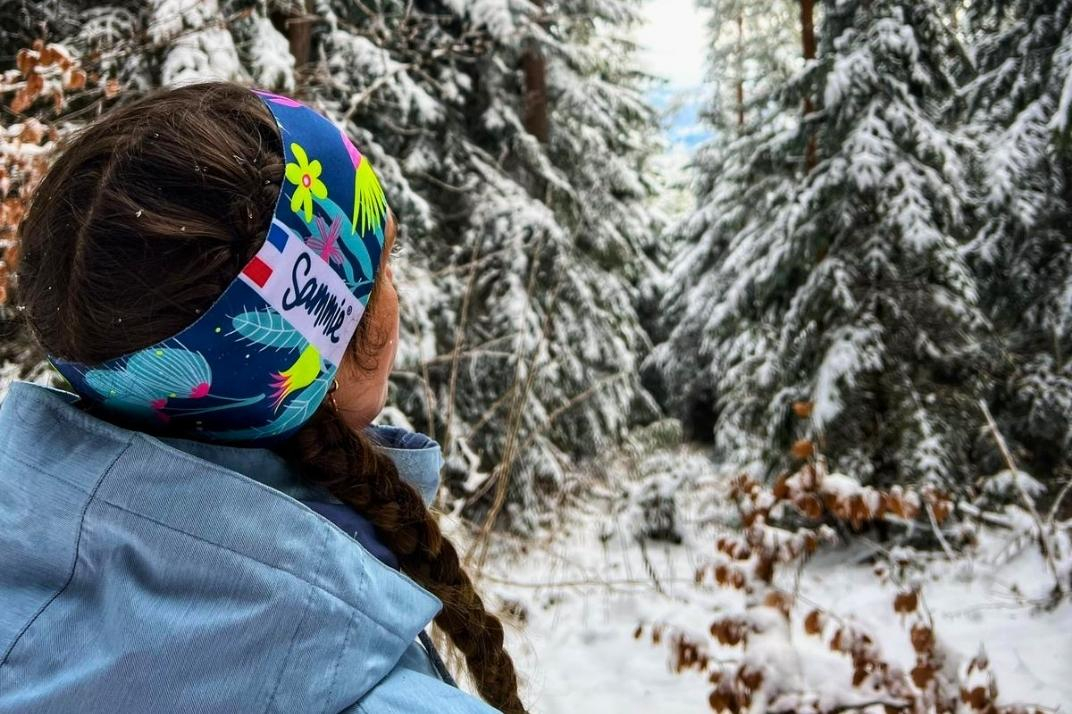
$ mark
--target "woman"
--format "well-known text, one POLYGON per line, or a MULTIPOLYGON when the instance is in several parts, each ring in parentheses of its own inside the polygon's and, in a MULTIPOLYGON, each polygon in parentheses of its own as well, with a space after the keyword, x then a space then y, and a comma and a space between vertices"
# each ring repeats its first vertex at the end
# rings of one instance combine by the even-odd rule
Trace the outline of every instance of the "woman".
POLYGON ((388 261, 397 228, 369 162, 329 120, 291 99, 227 84, 203 84, 166 91, 113 111, 73 137, 43 181, 21 229, 18 293, 33 332, 78 396, 28 384, 14 384, 0 411, 0 712, 435 712, 524 711, 500 622, 487 611, 427 508, 438 482, 439 447, 424 436, 368 426, 383 407, 398 336, 398 302, 388 261), (457 690, 423 631, 432 618, 463 656, 483 703, 457 690))

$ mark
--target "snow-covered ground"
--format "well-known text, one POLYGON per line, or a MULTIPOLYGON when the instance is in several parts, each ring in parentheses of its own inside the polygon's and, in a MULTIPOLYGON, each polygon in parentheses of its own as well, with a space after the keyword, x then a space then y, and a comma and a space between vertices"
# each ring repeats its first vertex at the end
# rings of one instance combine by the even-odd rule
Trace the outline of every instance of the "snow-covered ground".
MULTIPOLYGON (((648 636, 633 638, 638 624, 664 623, 710 643, 706 630, 720 608, 732 609, 740 594, 694 585, 694 568, 712 553, 716 533, 729 530, 730 511, 719 504, 721 485, 709 479, 682 489, 677 498, 687 519, 684 544, 649 543, 641 549, 615 511, 613 497, 596 497, 567 517, 564 526, 536 540, 502 542, 486 564, 481 586, 498 602, 521 614, 509 624, 508 643, 523 676, 525 699, 536 713, 708 712, 706 677, 695 672, 672 673, 666 643, 655 646, 648 636)), ((1038 611, 1035 601, 1053 585, 1036 547, 1029 543, 1006 562, 994 564, 999 553, 1009 554, 1007 533, 983 530, 977 551, 952 564, 938 555, 924 555, 915 580, 922 588, 922 604, 933 619, 937 641, 950 656, 953 671, 985 647, 1003 704, 1022 703, 1066 710, 1072 699, 1072 602, 1050 611, 1038 611)), ((795 571, 783 574, 785 588, 798 593, 801 614, 815 607, 862 625, 876 637, 886 658, 911 670, 914 656, 905 624, 890 606, 898 587, 875 576, 872 554, 879 545, 861 538, 850 545, 823 550, 803 570, 794 584, 795 571)), ((790 661, 784 670, 819 692, 849 692, 852 669, 845 656, 831 651, 821 640, 805 635, 794 615, 789 651, 779 654, 790 661)), ((718 658, 740 659, 740 648, 711 648, 718 658)))

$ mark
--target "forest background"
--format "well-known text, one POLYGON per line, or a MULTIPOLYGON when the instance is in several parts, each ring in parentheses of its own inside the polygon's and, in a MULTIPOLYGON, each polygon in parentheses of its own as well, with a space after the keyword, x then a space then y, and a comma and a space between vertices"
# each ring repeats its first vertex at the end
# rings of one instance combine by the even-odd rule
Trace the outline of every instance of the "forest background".
POLYGON ((1 0, 0 5, 0 251, 0 384, 18 378, 57 383, 18 317, 16 227, 53 150, 71 130, 155 88, 216 77, 297 95, 331 116, 371 157, 401 222, 404 334, 385 419, 427 432, 442 443, 447 460, 439 507, 531 655, 533 709, 573 711, 579 696, 597 711, 632 710, 643 700, 680 711, 1026 711, 1072 703, 1072 691, 1048 659, 1072 659, 1072 643, 1044 637, 1072 624, 1072 241, 1072 0, 699 0, 695 18, 708 54, 701 87, 682 101, 644 65, 635 30, 651 6, 643 0, 1 0), (665 648, 674 678, 649 669, 615 693, 633 659, 658 663, 665 648), (568 643, 538 632, 547 617, 579 635, 568 643), (699 134, 671 119, 698 107, 699 134), (832 581, 854 596, 817 602, 832 581), (593 597, 605 604, 598 624, 586 618, 593 597))

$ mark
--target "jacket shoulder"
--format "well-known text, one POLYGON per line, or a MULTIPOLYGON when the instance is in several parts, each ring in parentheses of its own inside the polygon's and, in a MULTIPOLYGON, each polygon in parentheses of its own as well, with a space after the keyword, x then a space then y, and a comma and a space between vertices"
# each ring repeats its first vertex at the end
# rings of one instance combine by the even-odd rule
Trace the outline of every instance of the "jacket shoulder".
POLYGON ((495 714, 499 711, 478 699, 434 677, 403 666, 398 666, 357 703, 344 710, 341 714, 495 714))

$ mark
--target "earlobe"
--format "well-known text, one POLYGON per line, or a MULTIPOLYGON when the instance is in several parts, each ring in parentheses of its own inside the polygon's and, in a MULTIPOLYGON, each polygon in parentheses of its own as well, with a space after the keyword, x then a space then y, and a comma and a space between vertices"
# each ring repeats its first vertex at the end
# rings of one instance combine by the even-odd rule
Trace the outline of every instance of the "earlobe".
POLYGON ((339 385, 338 378, 337 376, 333 379, 332 384, 328 390, 327 395, 330 404, 333 410, 337 413, 339 412, 338 406, 336 402, 335 393, 337 392, 339 385))

